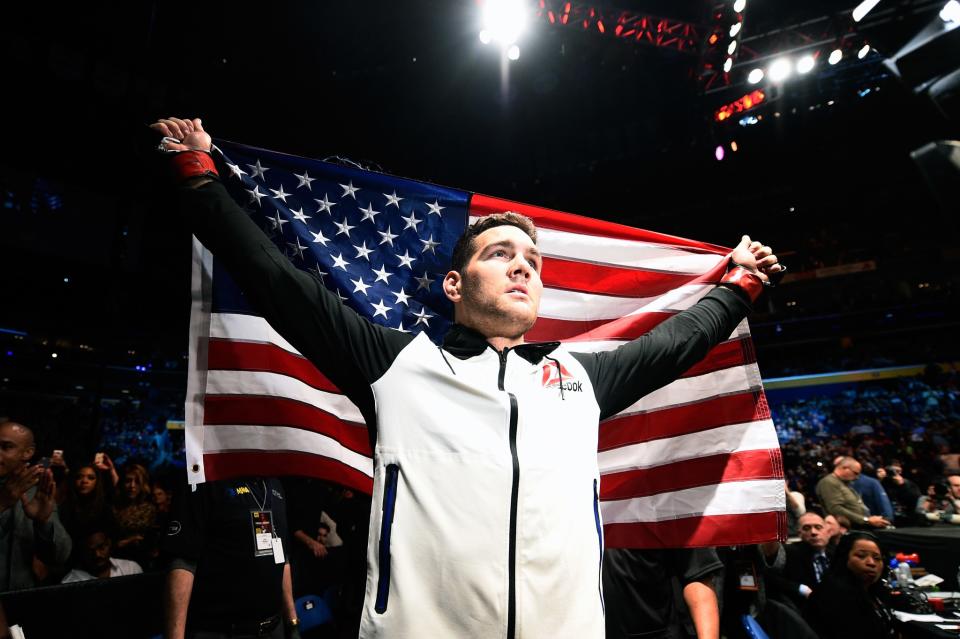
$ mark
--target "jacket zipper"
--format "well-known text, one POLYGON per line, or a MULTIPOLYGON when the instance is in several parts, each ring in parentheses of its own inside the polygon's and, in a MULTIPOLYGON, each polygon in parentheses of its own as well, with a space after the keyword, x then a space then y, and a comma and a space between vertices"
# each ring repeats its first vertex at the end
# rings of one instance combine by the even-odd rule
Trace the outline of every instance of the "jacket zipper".
POLYGON ((379 577, 375 607, 375 611, 379 614, 383 614, 387 608, 389 593, 391 559, 390 552, 390 543, 397 491, 397 483, 399 467, 397 464, 391 464, 386 467, 386 479, 383 499, 381 529, 379 548, 379 577))
MULTIPOLYGON (((508 393, 510 401, 510 415, 509 436, 510 448, 512 459, 512 487, 511 494, 508 569, 508 602, 507 639, 514 639, 516 632, 516 548, 519 479, 519 464, 516 441, 517 437, 518 410, 516 396, 512 393, 508 393)), ((501 391, 505 390, 504 386, 505 370, 509 348, 504 348, 500 355, 500 367, 498 379, 498 386, 501 391)))
POLYGON ((597 536, 598 540, 599 552, 598 581, 598 590, 600 598, 602 611, 605 613, 605 606, 602 587, 602 571, 604 548, 601 521, 600 522, 598 481, 594 478, 593 487, 593 504, 597 536))

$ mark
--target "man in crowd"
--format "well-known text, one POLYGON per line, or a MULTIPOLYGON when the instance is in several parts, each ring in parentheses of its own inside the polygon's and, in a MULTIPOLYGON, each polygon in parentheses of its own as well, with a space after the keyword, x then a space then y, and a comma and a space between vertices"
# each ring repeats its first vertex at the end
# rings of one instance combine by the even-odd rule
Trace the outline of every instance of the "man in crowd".
POLYGON ((83 581, 138 574, 143 572, 141 567, 134 561, 111 557, 112 544, 110 538, 105 531, 98 529, 92 529, 80 536, 76 541, 81 545, 78 560, 78 566, 70 571, 62 580, 63 584, 83 581))
POLYGON ((374 442, 374 504, 367 558, 367 584, 360 636, 487 637, 558 636, 603 637, 604 625, 599 572, 603 543, 598 501, 597 437, 599 420, 617 413, 652 391, 673 381, 732 333, 770 277, 783 271, 771 249, 745 236, 731 255, 731 268, 701 301, 615 351, 577 354, 556 343, 526 344, 524 337, 536 321, 543 287, 543 258, 536 243, 537 231, 530 219, 510 212, 489 216, 472 225, 454 247, 451 268, 441 284, 456 319, 439 349, 425 334, 414 336, 368 322, 345 305, 315 277, 294 267, 230 197, 209 154, 211 140, 199 121, 169 118, 151 126, 162 135, 179 188, 180 208, 198 237, 228 271, 258 312, 356 404, 368 425, 374 442), (557 394, 539 379, 551 369, 562 376, 557 394), (570 499, 592 488, 593 500, 570 499), (562 393, 565 386, 576 380, 575 392, 562 393))
POLYGON ((894 523, 899 526, 917 524, 916 507, 921 494, 920 490, 916 483, 904 476, 903 467, 895 461, 884 469, 885 478, 878 475, 891 499, 894 510, 894 523))
POLYGON ((768 574, 771 594, 777 593, 779 599, 790 602, 802 611, 808 597, 825 576, 830 565, 832 550, 830 543, 829 531, 822 517, 815 512, 808 512, 800 517, 799 523, 800 543, 785 545, 786 561, 781 570, 775 570, 768 574))
POLYGON ((816 494, 825 511, 829 514, 837 516, 842 515, 848 518, 853 526, 859 528, 884 528, 891 524, 888 520, 879 515, 871 515, 859 495, 849 486, 861 473, 861 464, 851 457, 843 457, 839 461, 832 472, 821 479, 816 486, 816 494))
POLYGON ((290 570, 284 551, 288 544, 285 497, 280 481, 272 478, 215 481, 199 485, 196 491, 177 496, 162 546, 171 559, 165 591, 165 639, 212 639, 245 636, 279 638, 298 636, 290 570))
POLYGON ((880 481, 872 476, 873 467, 864 467, 861 473, 850 485, 853 490, 860 495, 870 514, 878 514, 886 520, 892 522, 894 518, 892 504, 880 481))
POLYGON ((71 552, 71 540, 58 519, 54 495, 55 484, 52 472, 40 465, 30 465, 29 461, 35 454, 34 434, 30 429, 16 422, 6 421, 0 423, 0 550, 0 592, 30 588, 38 585, 33 569, 34 557, 55 570, 65 564, 71 552))

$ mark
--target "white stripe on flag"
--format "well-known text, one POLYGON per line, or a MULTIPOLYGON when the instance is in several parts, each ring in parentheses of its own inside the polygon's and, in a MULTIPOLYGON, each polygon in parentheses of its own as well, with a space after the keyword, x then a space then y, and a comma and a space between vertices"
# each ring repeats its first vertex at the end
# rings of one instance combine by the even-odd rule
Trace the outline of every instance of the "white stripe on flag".
POLYGON ((715 397, 760 389, 754 383, 751 367, 756 368, 756 363, 710 372, 702 375, 678 379, 663 387, 650 393, 622 411, 618 415, 624 415, 645 412, 678 405, 682 405, 715 397))
POLYGON ((780 446, 771 420, 767 419, 712 428, 708 430, 630 445, 598 453, 598 463, 602 474, 655 467, 676 462, 719 454, 758 450, 776 449, 780 446))
POLYGON ((284 426, 238 425, 218 425, 206 427, 206 452, 251 451, 292 451, 323 455, 337 460, 371 477, 373 471, 371 458, 345 448, 334 439, 322 434, 302 429, 284 426))
POLYGON ((692 488, 631 499, 601 502, 604 524, 665 521, 685 517, 701 515, 706 516, 766 512, 785 509, 785 500, 782 479, 731 482, 692 488))
POLYGON ((289 352, 300 355, 299 351, 286 340, 262 317, 242 314, 228 313, 211 313, 210 330, 210 338, 230 339, 261 343, 268 343, 273 344, 289 352))
POLYGON ((660 296, 654 296, 643 298, 628 298, 549 288, 544 289, 539 312, 540 317, 563 320, 584 321, 606 319, 616 319, 629 315, 649 312, 682 311, 692 306, 715 287, 711 285, 685 285, 660 296))
POLYGON ((285 375, 271 372, 212 370, 208 373, 207 395, 229 395, 279 397, 300 401, 317 407, 343 420, 363 424, 364 420, 358 408, 345 395, 318 390, 299 380, 285 375))

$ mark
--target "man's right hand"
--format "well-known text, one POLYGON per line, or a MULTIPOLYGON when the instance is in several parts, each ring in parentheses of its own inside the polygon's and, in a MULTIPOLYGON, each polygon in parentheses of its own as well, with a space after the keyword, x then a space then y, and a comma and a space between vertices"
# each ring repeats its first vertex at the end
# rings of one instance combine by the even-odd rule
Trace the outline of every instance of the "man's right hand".
POLYGON ((889 526, 890 522, 881 516, 877 515, 873 515, 867 518, 868 524, 876 528, 884 528, 889 526))
POLYGON ((0 510, 4 511, 14 506, 28 490, 38 483, 45 469, 38 465, 31 466, 25 465, 19 469, 10 473, 7 480, 0 488, 0 510))
POLYGON ((150 128, 160 133, 165 137, 177 139, 181 142, 167 142, 163 148, 173 151, 203 150, 208 152, 212 147, 212 140, 210 135, 204 131, 200 118, 188 119, 172 118, 161 118, 155 123, 150 125, 150 128))
POLYGON ((325 545, 316 540, 310 540, 308 547, 311 551, 316 559, 324 559, 327 555, 327 549, 325 545))

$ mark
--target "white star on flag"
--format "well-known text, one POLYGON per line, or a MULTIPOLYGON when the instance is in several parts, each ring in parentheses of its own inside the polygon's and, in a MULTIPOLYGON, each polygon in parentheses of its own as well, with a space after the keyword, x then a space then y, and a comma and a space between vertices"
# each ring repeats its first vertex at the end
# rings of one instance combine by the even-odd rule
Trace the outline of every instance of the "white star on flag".
POLYGON ((258 185, 255 185, 254 190, 245 189, 251 196, 250 200, 252 203, 255 199, 257 204, 259 206, 261 205, 260 201, 262 197, 266 197, 267 194, 261 193, 259 191, 258 185))
POLYGON ((442 217, 441 212, 445 207, 439 205, 438 200, 431 204, 430 203, 426 203, 429 208, 428 214, 435 214, 442 217))
POLYGON ((334 222, 334 225, 339 229, 335 235, 345 234, 349 239, 350 235, 350 230, 354 229, 355 227, 348 224, 347 218, 345 217, 342 223, 334 222))
POLYGON ((342 257, 342 251, 340 254, 334 257, 334 267, 339 268, 345 271, 349 271, 346 267, 350 264, 342 257))
POLYGON ((381 315, 387 320, 387 312, 390 310, 388 306, 384 305, 382 298, 379 304, 371 304, 375 310, 374 317, 381 315))
POLYGON ((393 240, 399 236, 392 233, 392 229, 388 226, 387 231, 377 231, 382 238, 380 244, 386 243, 393 247, 393 240))
POLYGON ((356 199, 355 193, 360 189, 353 186, 352 181, 347 184, 340 184, 339 186, 344 189, 344 191, 341 197, 346 197, 348 196, 356 199))
POLYGON ((385 283, 389 284, 388 279, 393 274, 386 271, 385 265, 381 266, 379 270, 374 269, 372 272, 376 274, 377 276, 375 281, 382 281, 385 283))
POLYGON ((423 253, 428 251, 433 254, 437 254, 436 253, 435 249, 440 243, 433 240, 433 236, 432 233, 428 240, 419 240, 425 245, 421 252, 423 253))
POLYGON ((293 252, 297 254, 300 259, 303 259, 303 250, 307 248, 307 247, 300 245, 300 237, 295 237, 295 243, 287 243, 293 252))
POLYGON ((281 200, 286 204, 286 198, 289 194, 284 192, 282 185, 281 184, 279 190, 272 189, 268 189, 275 195, 273 196, 281 200))
POLYGON ((383 194, 387 199, 385 206, 393 205, 399 207, 399 202, 405 198, 399 197, 396 194, 396 190, 391 194, 383 194))
POLYGON ((423 222, 416 217, 414 212, 411 212, 409 217, 400 216, 402 217, 400 218, 407 222, 403 230, 410 228, 414 228, 413 229, 416 234, 418 231, 417 225, 423 222))
POLYGON ((259 159, 257 159, 254 165, 246 165, 252 170, 251 178, 259 177, 265 180, 265 172, 271 169, 264 167, 260 164, 259 159))
POLYGON ((356 257, 366 259, 369 261, 369 255, 373 250, 366 247, 366 241, 363 241, 362 245, 358 246, 354 245, 354 247, 357 251, 356 257))
POLYGON ((305 215, 303 211, 302 206, 300 209, 296 210, 291 209, 292 212, 295 219, 299 221, 306 226, 308 219, 311 219, 311 216, 305 215))
POLYGON ((405 250, 404 255, 397 255, 396 257, 400 260, 400 264, 397 266, 406 266, 412 270, 412 263, 418 259, 409 255, 409 250, 405 250))
POLYGON ((429 319, 434 316, 428 313, 427 313, 425 308, 422 307, 420 312, 413 315, 417 317, 417 323, 416 321, 415 326, 421 323, 429 327, 429 319))
POLYGON ((431 285, 435 278, 429 278, 428 273, 425 272, 423 276, 414 278, 418 283, 418 291, 422 289, 426 289, 429 291, 431 285))
POLYGON ((332 214, 332 209, 331 207, 336 205, 336 203, 332 202, 327 199, 327 194, 324 194, 323 199, 315 199, 315 200, 319 206, 318 212, 323 211, 327 212, 328 214, 332 214))
POLYGON ((411 296, 405 293, 405 290, 401 287, 400 292, 391 292, 397 299, 397 303, 401 303, 409 307, 408 300, 411 296))
POLYGON ((303 174, 299 174, 293 173, 298 178, 299 182, 296 188, 305 187, 310 190, 311 186, 311 182, 315 180, 315 178, 311 178, 306 170, 305 170, 303 174))
POLYGON ((371 286, 363 282, 362 278, 358 278, 357 280, 350 280, 354 285, 353 293, 359 292, 363 293, 366 297, 367 293, 367 289, 371 286))
POLYGON ((375 216, 381 212, 373 210, 372 203, 369 203, 367 209, 359 208, 359 210, 363 212, 363 216, 360 222, 364 221, 369 220, 375 224, 375 216))
POLYGON ((322 246, 326 247, 327 241, 331 241, 323 235, 322 231, 313 233, 315 232, 309 231, 314 236, 312 242, 315 243, 321 243, 322 246))
POLYGON ((227 165, 231 172, 231 177, 236 177, 242 181, 242 177, 248 174, 242 170, 237 164, 233 164, 228 162, 227 165))

